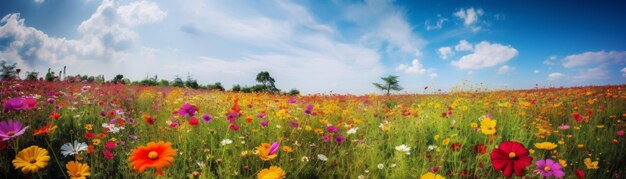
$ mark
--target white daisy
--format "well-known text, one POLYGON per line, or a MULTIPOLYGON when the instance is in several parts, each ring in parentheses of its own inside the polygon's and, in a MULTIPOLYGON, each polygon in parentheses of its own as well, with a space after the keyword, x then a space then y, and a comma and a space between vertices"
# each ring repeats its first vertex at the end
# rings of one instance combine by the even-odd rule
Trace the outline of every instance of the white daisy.
POLYGON ((232 143, 233 141, 229 139, 225 139, 220 142, 220 143, 222 146, 227 145, 232 143))
POLYGON ((317 156, 319 160, 326 161, 329 159, 324 155, 322 154, 318 154, 317 156))
POLYGON ((404 152, 407 154, 405 155, 410 155, 410 147, 404 144, 400 145, 395 147, 395 148, 397 151, 404 152))
POLYGON ((61 146, 61 152, 64 156, 73 155, 77 154, 82 151, 86 151, 88 149, 88 145, 85 143, 79 143, 79 142, 75 140, 73 143, 67 143, 61 146))
POLYGON ((355 134, 359 128, 357 127, 353 128, 352 128, 347 131, 347 133, 348 135, 353 134, 355 134))

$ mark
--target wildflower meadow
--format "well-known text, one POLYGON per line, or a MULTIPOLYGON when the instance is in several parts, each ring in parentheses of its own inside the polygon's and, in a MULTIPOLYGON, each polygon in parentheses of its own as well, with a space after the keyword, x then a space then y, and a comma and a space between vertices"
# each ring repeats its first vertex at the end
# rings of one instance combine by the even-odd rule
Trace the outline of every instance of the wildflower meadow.
POLYGON ((626 106, 626 90, 624 85, 534 89, 514 91, 467 90, 443 93, 380 95, 325 95, 319 94, 303 95, 227 92, 175 87, 163 87, 104 83, 59 81, 55 82, 13 80, 1 82, 2 113, 0 121, 0 178, 152 178, 156 176, 164 178, 503 178, 508 177, 545 178, 623 178, 626 174, 625 134, 626 106))

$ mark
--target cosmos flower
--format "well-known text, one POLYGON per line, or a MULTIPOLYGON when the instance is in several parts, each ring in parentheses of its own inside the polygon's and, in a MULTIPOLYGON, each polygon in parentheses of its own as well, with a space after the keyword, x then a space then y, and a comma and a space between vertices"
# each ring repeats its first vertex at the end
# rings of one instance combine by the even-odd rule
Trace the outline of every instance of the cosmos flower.
POLYGON ((69 175, 71 179, 84 179, 88 176, 90 176, 90 169, 89 165, 85 163, 81 163, 73 161, 71 161, 66 164, 66 168, 69 175))
POLYGON ((179 107, 178 114, 182 117, 189 115, 187 116, 194 116, 196 111, 198 110, 198 107, 195 106, 188 103, 185 103, 180 109, 179 107))
POLYGON ((558 145, 554 143, 550 142, 544 142, 540 143, 536 143, 535 146, 536 148, 544 150, 552 150, 559 146, 558 145))
POLYGON ((493 120, 489 118, 486 118, 481 121, 480 122, 481 126, 480 126, 482 134, 490 135, 495 134, 496 130, 495 128, 496 126, 496 120, 493 120))
POLYGON ((116 133, 123 129, 126 129, 123 127, 117 127, 116 124, 108 123, 103 123, 102 125, 103 129, 104 129, 109 132, 112 133, 116 133))
POLYGON ((268 161, 273 159, 277 157, 277 155, 276 153, 278 150, 279 145, 278 142, 274 142, 273 144, 263 143, 260 146, 256 147, 256 152, 257 152, 260 159, 264 161, 268 161))
POLYGON ((22 128, 22 125, 20 121, 14 121, 10 119, 9 120, 0 122, 0 136, 4 142, 5 141, 17 137, 21 135, 25 132, 25 130, 29 128, 29 126, 22 128))
POLYGON ((279 167, 275 166, 270 166, 270 167, 266 169, 262 169, 257 175, 257 178, 260 179, 280 179, 284 178, 286 174, 284 170, 279 167))
POLYGON ((348 135, 355 134, 359 128, 357 127, 355 127, 350 129, 346 132, 347 134, 348 135))
POLYGON ((61 146, 61 153, 66 157, 69 155, 76 155, 80 152, 82 151, 86 151, 88 148, 88 147, 86 143, 80 143, 76 140, 72 143, 67 143, 61 146))
POLYGON ((31 146, 27 148, 22 150, 17 154, 15 159, 12 162, 16 170, 21 170, 24 174, 33 173, 37 173, 40 169, 45 168, 48 164, 49 159, 50 161, 50 156, 48 155, 48 151, 44 149, 37 146, 31 146))
POLYGON ((340 144, 344 142, 345 141, 345 137, 341 135, 336 135, 334 139, 335 143, 340 144))
POLYGON ((134 170, 143 173, 147 169, 152 168, 156 169, 155 175, 160 176, 164 174, 163 167, 168 167, 174 160, 174 156, 177 151, 171 148, 171 142, 166 142, 160 141, 158 142, 151 142, 144 146, 139 146, 133 150, 129 159, 134 170))
POLYGON ((209 114, 203 114, 201 117, 204 122, 207 123, 212 121, 213 119, 213 117, 209 114))
POLYGON ((219 143, 223 146, 228 145, 228 144, 232 144, 233 141, 229 139, 224 139, 219 143))
POLYGON ((410 147, 404 144, 397 146, 394 148, 398 151, 403 152, 407 155, 410 155, 410 147))
POLYGON ((312 114, 313 105, 309 104, 306 106, 306 110, 305 108, 304 113, 309 115, 312 114))
POLYGON ((542 177, 555 177, 560 178, 564 176, 565 174, 562 170, 562 166, 557 162, 554 161, 550 159, 547 159, 543 160, 539 160, 535 163, 538 169, 534 170, 535 173, 539 173, 542 177))
POLYGON ((528 156, 528 150, 521 143, 510 141, 505 141, 500 144, 497 148, 493 149, 490 155, 491 161, 493 166, 496 171, 502 171, 505 177, 511 177, 514 172, 518 176, 523 176, 526 167, 531 164, 532 157, 528 156))
POLYGON ((420 176, 420 179, 444 179, 446 178, 442 176, 431 172, 428 172, 420 176))
POLYGON ((327 126, 326 130, 329 132, 335 133, 338 132, 339 129, 337 127, 330 125, 328 126, 327 126))
POLYGON ((267 120, 263 120, 262 122, 261 120, 259 124, 263 127, 267 127, 268 125, 268 121, 267 120))

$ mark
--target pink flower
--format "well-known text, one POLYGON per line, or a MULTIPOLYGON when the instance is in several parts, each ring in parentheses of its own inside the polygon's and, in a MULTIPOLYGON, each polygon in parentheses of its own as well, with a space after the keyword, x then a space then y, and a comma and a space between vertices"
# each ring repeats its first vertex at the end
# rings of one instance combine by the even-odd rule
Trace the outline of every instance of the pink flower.
POLYGON ((625 132, 624 130, 620 130, 616 132, 616 135, 621 136, 622 136, 626 133, 625 132))
POLYGON ((236 131, 240 129, 240 126, 234 124, 230 124, 229 127, 230 129, 236 131))
POLYGON ((262 121, 260 121, 260 125, 263 127, 267 127, 268 125, 268 121, 266 120, 262 121))
POLYGON ((559 128, 557 129, 562 130, 566 130, 570 128, 570 126, 564 124, 557 127, 559 128))
POLYGON ((278 150, 279 146, 279 144, 277 141, 275 142, 271 145, 269 152, 269 155, 275 154, 278 150))
POLYGON ((114 156, 115 155, 108 150, 104 150, 103 154, 104 152, 104 158, 108 160, 113 158, 114 156))
POLYGON ((115 142, 109 141, 108 140, 105 144, 105 148, 110 149, 114 149, 116 146, 115 142))
POLYGON ((535 163, 538 168, 533 172, 537 173, 541 173, 539 174, 543 177, 550 177, 555 176, 553 177, 560 178, 562 177, 566 174, 562 171, 562 166, 557 162, 554 161, 550 159, 547 159, 543 160, 539 160, 535 163))

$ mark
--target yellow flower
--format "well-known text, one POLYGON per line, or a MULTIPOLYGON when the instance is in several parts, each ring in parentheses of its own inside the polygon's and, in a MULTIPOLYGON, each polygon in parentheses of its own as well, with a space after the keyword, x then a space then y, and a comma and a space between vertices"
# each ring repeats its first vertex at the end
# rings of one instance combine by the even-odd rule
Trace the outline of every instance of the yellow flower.
POLYGON ((481 123, 481 131, 483 134, 490 135, 495 134, 496 131, 495 126, 496 128, 496 120, 492 120, 488 118, 484 118, 480 123, 481 123))
POLYGON ((313 131, 317 134, 323 134, 324 133, 322 129, 316 129, 313 131))
POLYGON ((306 125, 305 128, 306 131, 311 131, 312 129, 312 127, 308 125, 306 125))
POLYGON ((257 152, 260 159, 264 161, 268 161, 277 157, 277 155, 276 153, 269 155, 271 145, 268 143, 262 143, 260 146, 256 147, 256 152, 257 152))
POLYGON ((109 141, 114 142, 118 141, 117 140, 117 139, 113 137, 114 138, 110 138, 109 141))
POLYGON ((477 128, 478 126, 478 124, 474 122, 473 122, 469 125, 473 128, 477 128))
POLYGON ((284 178, 286 174, 284 170, 279 167, 275 166, 272 166, 268 169, 263 169, 257 174, 257 178, 260 179, 280 179, 284 178))
POLYGON ((448 145, 450 141, 450 140, 451 139, 447 138, 442 141, 442 145, 448 145))
POLYGON ((66 166, 67 171, 70 176, 71 179, 84 179, 87 177, 85 176, 90 176, 90 168, 88 164, 80 163, 74 161, 70 161, 66 166))
POLYGON ((99 139, 93 139, 92 142, 93 145, 99 145, 101 142, 101 140, 99 139))
POLYGON ((444 179, 446 178, 440 175, 436 174, 435 174, 431 172, 428 172, 426 173, 422 175, 421 175, 420 179, 444 179))
POLYGON ((16 170, 20 169, 24 174, 33 173, 37 173, 39 169, 41 169, 47 166, 50 158, 46 149, 35 146, 31 146, 22 150, 17 154, 15 159, 12 162, 16 170))
POLYGON ((563 145, 565 143, 564 140, 559 140, 558 143, 559 145, 563 145))
POLYGON ((283 146, 282 149, 284 152, 293 152, 293 151, 292 147, 287 146, 283 146))
POLYGON ((93 125, 91 124, 86 124, 84 127, 85 129, 89 131, 93 130, 93 125))
POLYGON ((585 147, 584 146, 583 144, 579 144, 578 143, 577 148, 581 149, 585 147))
POLYGON ((437 140, 441 137, 439 135, 435 135, 434 138, 434 140, 437 140))
POLYGON ((533 149, 529 149, 529 153, 532 154, 536 153, 535 152, 535 150, 533 149))
POLYGON ((551 142, 543 142, 541 143, 536 143, 535 146, 536 148, 546 150, 552 150, 556 148, 557 146, 558 145, 551 142))
POLYGON ((567 162, 565 160, 559 159, 558 161, 563 168, 567 167, 567 162))
POLYGON ((585 158, 584 161, 585 166, 586 164, 587 169, 596 169, 600 168, 598 166, 598 161, 594 161, 592 162, 590 158, 585 158))

